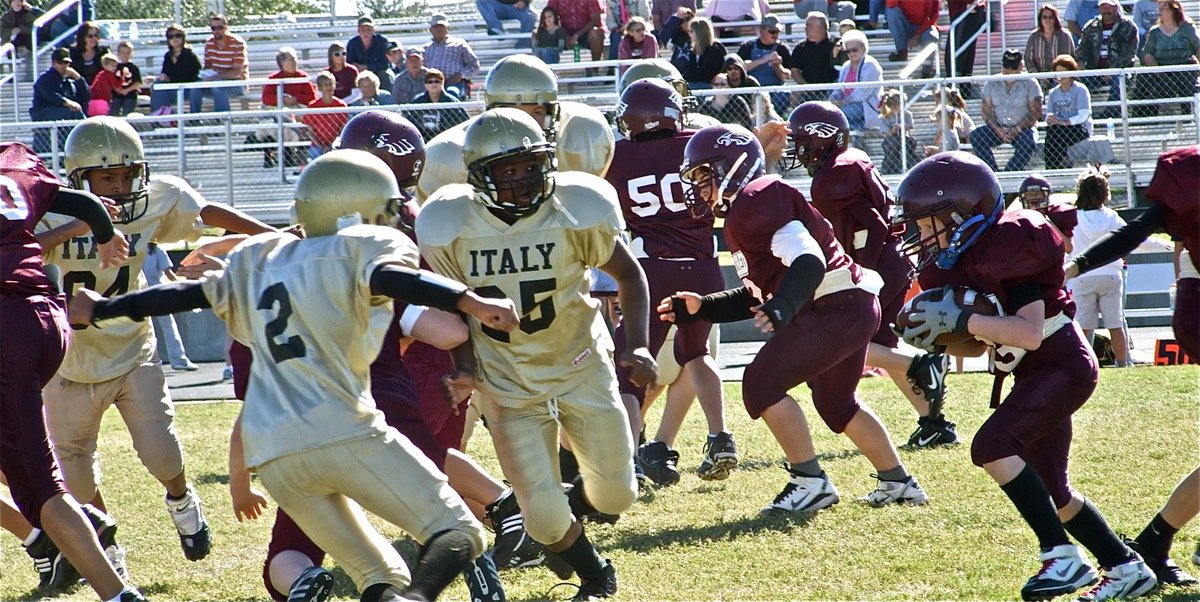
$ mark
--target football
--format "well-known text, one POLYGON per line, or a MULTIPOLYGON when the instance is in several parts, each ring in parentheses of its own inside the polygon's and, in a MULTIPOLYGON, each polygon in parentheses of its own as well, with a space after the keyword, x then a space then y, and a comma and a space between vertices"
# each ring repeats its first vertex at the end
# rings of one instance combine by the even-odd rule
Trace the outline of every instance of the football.
MULTIPOLYGON (((956 286, 952 288, 956 304, 981 315, 994 316, 1002 314, 999 304, 994 297, 980 293, 966 286, 956 286)), ((924 291, 909 300, 897 315, 895 326, 897 331, 903 333, 905 329, 921 324, 910 319, 918 303, 930 301, 941 301, 945 288, 938 288, 924 291)), ((956 345, 974 340, 974 336, 967 334, 943 334, 935 340, 936 344, 944 346, 956 345)))

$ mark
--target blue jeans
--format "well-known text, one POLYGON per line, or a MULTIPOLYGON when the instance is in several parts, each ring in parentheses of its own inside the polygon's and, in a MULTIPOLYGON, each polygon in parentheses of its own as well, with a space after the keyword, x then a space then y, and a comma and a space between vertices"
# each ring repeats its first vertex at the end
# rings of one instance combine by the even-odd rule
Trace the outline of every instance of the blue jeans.
POLYGON ((534 57, 538 58, 547 64, 554 64, 559 63, 561 51, 556 47, 544 47, 538 48, 536 47, 532 49, 534 57))
MULTIPOLYGON (((506 34, 502 20, 516 20, 520 22, 520 32, 525 33, 531 33, 537 21, 537 15, 530 9, 528 1, 524 10, 519 10, 513 5, 503 3, 498 0, 476 0, 476 5, 487 26, 489 32, 496 34, 506 34)), ((526 38, 518 41, 517 48, 529 47, 532 43, 526 38)))
MULTIPOLYGON (((151 110, 156 111, 165 106, 174 106, 177 98, 177 90, 163 90, 151 89, 151 110)), ((184 94, 185 101, 190 99, 190 91, 185 89, 184 94)))
MULTIPOLYGON (((995 171, 999 171, 993 154, 992 149, 1004 143, 990 125, 985 124, 977 127, 970 133, 969 137, 975 154, 995 171)), ((1014 149, 1014 154, 1005 167, 1005 171, 1015 171, 1024 169, 1036 148, 1032 129, 1025 129, 1018 133, 1013 139, 1011 143, 1014 149)))
POLYGON ((244 87, 216 87, 212 88, 196 89, 191 92, 189 113, 200 113, 203 99, 207 94, 213 98, 214 112, 226 112, 230 111, 230 98, 234 96, 240 96, 246 93, 244 87))
MULTIPOLYGON (((885 13, 886 5, 886 0, 869 0, 869 22, 872 23, 878 24, 880 16, 885 13)), ((833 28, 833 24, 831 22, 831 29, 833 28)))
POLYGON ((624 34, 620 27, 619 27, 610 32, 608 59, 611 60, 616 60, 618 57, 618 51, 619 45, 624 34))
MULTIPOLYGON (((891 7, 886 9, 887 23, 897 52, 907 52, 909 40, 916 34, 916 27, 910 22, 899 7, 891 7)), ((931 43, 937 43, 937 38, 933 33, 933 29, 929 28, 921 35, 919 46, 923 47, 931 43)))

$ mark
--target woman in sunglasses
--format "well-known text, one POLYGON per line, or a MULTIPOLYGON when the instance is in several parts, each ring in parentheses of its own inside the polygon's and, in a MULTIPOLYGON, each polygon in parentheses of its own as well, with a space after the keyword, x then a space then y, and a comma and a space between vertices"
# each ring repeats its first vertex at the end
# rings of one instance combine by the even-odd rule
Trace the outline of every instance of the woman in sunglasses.
POLYGON ((334 76, 336 83, 334 91, 334 95, 341 99, 347 99, 356 89, 356 82, 359 72, 356 66, 347 62, 347 53, 345 45, 340 42, 333 42, 328 49, 328 63, 327 71, 334 76))
POLYGON ((103 69, 99 58, 111 52, 109 48, 100 44, 100 30, 97 24, 91 21, 85 21, 77 31, 74 44, 70 48, 71 65, 83 78, 89 87, 96 75, 103 69))
MULTIPOLYGON (((155 81, 165 83, 186 83, 199 81, 199 74, 202 68, 199 58, 188 44, 186 34, 181 25, 173 23, 166 28, 167 50, 164 54, 161 71, 155 81)), ((151 104, 152 113, 161 114, 165 107, 173 107, 177 96, 176 91, 152 89, 151 104)))

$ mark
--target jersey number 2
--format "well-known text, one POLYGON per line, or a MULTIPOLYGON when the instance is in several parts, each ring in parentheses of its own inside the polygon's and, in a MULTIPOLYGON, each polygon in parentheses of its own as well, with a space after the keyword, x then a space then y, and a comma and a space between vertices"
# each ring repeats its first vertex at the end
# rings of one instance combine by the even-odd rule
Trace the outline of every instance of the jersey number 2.
POLYGON ((277 364, 287 360, 306 356, 306 347, 302 339, 297 335, 288 336, 282 343, 277 340, 287 330, 287 322, 292 313, 292 308, 289 294, 284 283, 278 282, 264 290, 258 302, 257 309, 262 310, 273 310, 278 303, 279 308, 275 318, 265 325, 265 333, 270 354, 277 364))
MULTIPOLYGON (((556 311, 553 301, 553 292, 557 287, 555 278, 520 281, 520 303, 518 309, 522 315, 519 329, 528 335, 547 329, 556 317, 556 311), (541 300, 537 300, 537 296, 543 293, 552 293, 541 300), (529 318, 536 312, 540 315, 536 318, 529 318)), ((484 286, 476 289, 476 293, 483 297, 502 299, 507 297, 498 286, 484 286)), ((480 325, 482 331, 490 337, 505 344, 511 342, 509 333, 480 325)))

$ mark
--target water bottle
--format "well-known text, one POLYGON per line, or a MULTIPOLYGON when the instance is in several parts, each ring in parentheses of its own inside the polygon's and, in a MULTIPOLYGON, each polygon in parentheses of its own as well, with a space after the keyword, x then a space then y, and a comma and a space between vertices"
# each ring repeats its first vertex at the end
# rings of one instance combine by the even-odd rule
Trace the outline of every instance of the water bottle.
POLYGON ((128 37, 130 41, 137 41, 139 37, 139 27, 137 22, 131 22, 129 26, 128 33, 128 37))
POLYGON ((581 58, 581 44, 577 42, 573 49, 573 56, 574 62, 580 62, 581 58))

